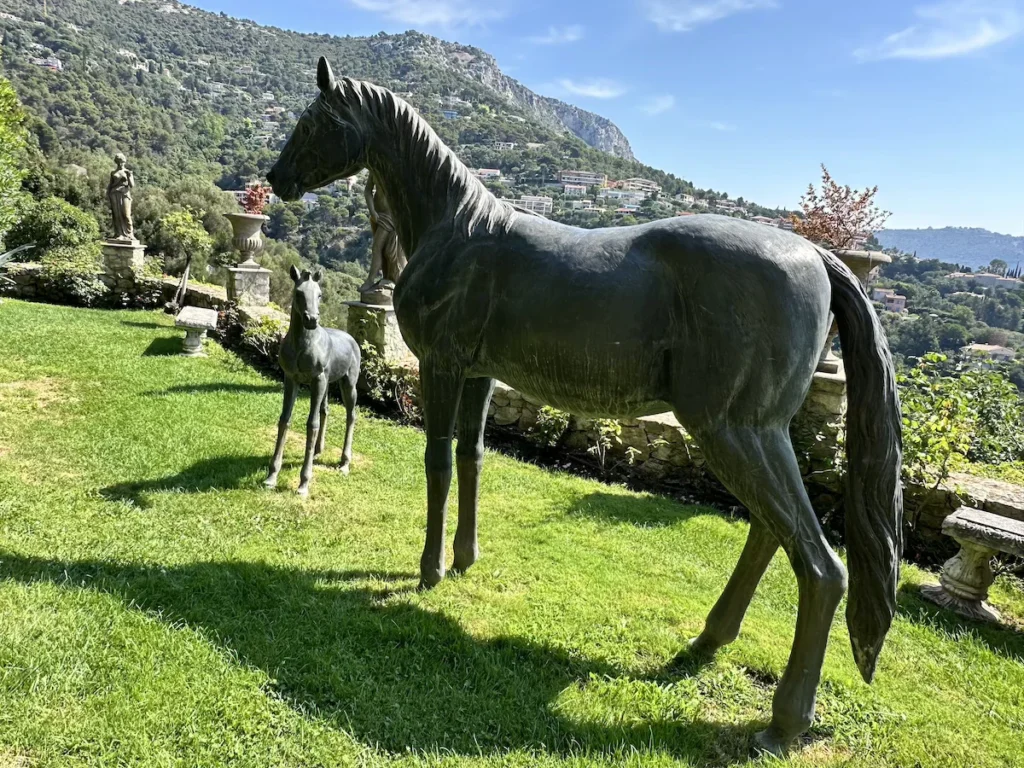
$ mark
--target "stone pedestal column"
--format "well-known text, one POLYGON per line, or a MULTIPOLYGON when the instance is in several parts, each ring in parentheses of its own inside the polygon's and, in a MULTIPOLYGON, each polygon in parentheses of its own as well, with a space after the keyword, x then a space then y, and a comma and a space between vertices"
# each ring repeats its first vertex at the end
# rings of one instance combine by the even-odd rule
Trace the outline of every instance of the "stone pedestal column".
POLYGON ((348 309, 347 324, 348 332, 362 347, 364 342, 377 350, 389 365, 415 364, 416 359, 403 340, 392 305, 378 305, 355 301, 346 302, 348 309))
POLYGON ((186 328, 186 336, 183 345, 182 355, 189 357, 199 357, 206 356, 203 347, 203 341, 206 335, 206 331, 201 329, 191 328, 186 328))
MULTIPOLYGON (((854 274, 867 290, 870 273, 881 264, 891 263, 891 257, 881 252, 875 251, 849 250, 834 250, 834 255, 842 261, 854 274)), ((817 371, 828 374, 842 374, 842 361, 832 353, 833 342, 838 332, 837 326, 833 318, 824 348, 821 353, 817 367, 817 371)))
POLYGON ((826 489, 828 494, 838 493, 841 487, 840 474, 836 466, 836 460, 839 449, 839 438, 844 426, 847 403, 845 375, 841 368, 837 373, 816 372, 805 402, 794 418, 790 428, 791 439, 797 455, 802 475, 806 481, 826 489))
POLYGON ((229 268, 227 291, 228 299, 242 306, 267 306, 270 301, 270 281, 271 271, 260 267, 255 262, 253 267, 242 265, 229 268))
POLYGON ((144 262, 145 246, 136 240, 106 240, 101 243, 101 247, 103 259, 103 272, 100 276, 100 280, 112 291, 122 293, 131 293, 135 291, 139 280, 142 276, 144 262))

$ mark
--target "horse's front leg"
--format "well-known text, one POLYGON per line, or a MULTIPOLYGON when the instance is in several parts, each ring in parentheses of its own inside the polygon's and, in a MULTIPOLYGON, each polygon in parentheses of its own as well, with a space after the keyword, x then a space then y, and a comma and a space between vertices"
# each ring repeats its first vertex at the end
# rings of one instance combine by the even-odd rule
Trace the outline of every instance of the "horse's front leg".
POLYGON ((329 383, 325 389, 322 400, 319 406, 320 416, 320 422, 314 450, 314 458, 318 457, 323 453, 325 446, 326 433, 329 410, 329 383))
POLYGON ((315 442, 318 437, 321 420, 321 405, 328 386, 326 373, 322 373, 311 381, 310 413, 307 422, 307 429, 304 459, 300 477, 300 484, 296 492, 303 496, 308 495, 309 486, 312 476, 315 442))
POLYGON ((269 469, 268 476, 264 483, 267 488, 276 488, 278 477, 281 467, 287 434, 296 398, 297 388, 294 380, 286 375, 284 383, 284 394, 283 405, 278 426, 278 434, 274 452, 269 469))
POLYGON ((463 572, 475 563, 479 555, 477 531, 479 484, 484 452, 484 431, 489 404, 494 387, 494 380, 490 378, 467 379, 463 388, 457 423, 457 446, 456 450, 459 491, 458 525, 455 536, 453 570, 463 572))
POLYGON ((464 379, 460 370, 440 366, 426 360, 421 367, 421 381, 426 438, 425 461, 427 488, 427 516, 426 539, 421 561, 421 588, 429 588, 440 582, 445 574, 445 530, 448 496, 452 474, 451 443, 464 379))
POLYGON ((351 377, 347 376, 342 379, 341 384, 342 397, 346 410, 346 428, 341 462, 339 468, 343 474, 349 474, 352 455, 352 448, 353 432, 357 414, 356 410, 357 404, 357 391, 356 382, 359 376, 351 377))

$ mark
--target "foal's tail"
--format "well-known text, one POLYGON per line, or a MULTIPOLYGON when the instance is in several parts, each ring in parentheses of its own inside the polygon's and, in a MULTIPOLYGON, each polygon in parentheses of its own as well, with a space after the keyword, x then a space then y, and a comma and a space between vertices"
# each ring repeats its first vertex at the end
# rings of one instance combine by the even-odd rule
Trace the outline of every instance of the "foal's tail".
POLYGON ((886 635, 896 609, 896 593, 902 548, 903 497, 901 484, 902 440, 901 412, 892 359, 876 313, 859 281, 841 261, 828 251, 820 250, 832 288, 832 310, 837 320, 848 384, 846 451, 848 464, 845 503, 845 523, 849 573, 849 597, 846 615, 855 659, 865 681, 870 682, 886 635))

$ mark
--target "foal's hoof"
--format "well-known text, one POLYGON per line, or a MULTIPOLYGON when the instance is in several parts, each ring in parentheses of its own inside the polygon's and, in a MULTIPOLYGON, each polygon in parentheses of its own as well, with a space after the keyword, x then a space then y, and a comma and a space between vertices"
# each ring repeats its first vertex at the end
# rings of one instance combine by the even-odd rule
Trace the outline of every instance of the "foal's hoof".
POLYGON ((263 484, 265 488, 270 489, 277 489, 277 478, 272 478, 268 477, 263 484))
POLYGON ((692 656, 704 658, 709 658, 715 655, 720 646, 714 641, 702 633, 688 642, 687 651, 692 656))
POLYGON ((297 489, 296 494, 304 498, 308 497, 309 493, 309 489, 308 485, 300 485, 297 489))
POLYGON ((460 574, 466 572, 479 558, 479 552, 475 549, 467 551, 462 551, 455 549, 452 567, 453 573, 460 574))
POLYGON ((338 466, 339 472, 343 475, 348 476, 350 473, 350 463, 345 463, 338 466))
POLYGON ((770 725, 766 730, 756 733, 754 737, 754 751, 758 753, 767 753, 777 757, 784 757, 788 750, 794 739, 781 736, 777 730, 770 725))
POLYGON ((430 569, 421 571, 421 577, 419 587, 420 590, 427 590, 433 588, 443 580, 445 575, 444 569, 430 569))

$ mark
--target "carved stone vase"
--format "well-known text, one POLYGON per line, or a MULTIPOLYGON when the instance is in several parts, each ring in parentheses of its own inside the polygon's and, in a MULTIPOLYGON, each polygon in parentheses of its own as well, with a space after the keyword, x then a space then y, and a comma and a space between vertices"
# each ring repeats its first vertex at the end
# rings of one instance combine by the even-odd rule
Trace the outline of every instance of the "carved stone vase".
POLYGON ((262 249, 264 244, 261 230, 263 223, 269 220, 267 216, 260 214, 238 213, 228 213, 224 216, 231 222, 233 233, 232 243, 243 258, 235 267, 229 268, 229 275, 227 291, 229 299, 241 305, 258 306, 266 306, 270 299, 270 270, 263 269, 254 258, 262 249))
MULTIPOLYGON (((870 251, 841 249, 831 251, 837 257, 850 269, 866 289, 869 276, 873 269, 882 264, 891 263, 891 257, 879 251, 870 251)), ((838 373, 841 363, 840 359, 835 356, 832 351, 833 342, 838 331, 834 318, 817 366, 817 371, 824 373, 838 373)))

